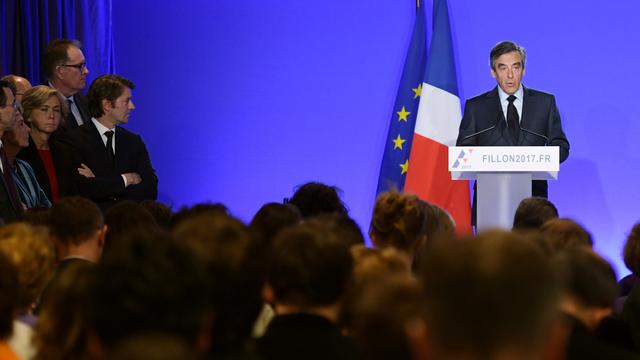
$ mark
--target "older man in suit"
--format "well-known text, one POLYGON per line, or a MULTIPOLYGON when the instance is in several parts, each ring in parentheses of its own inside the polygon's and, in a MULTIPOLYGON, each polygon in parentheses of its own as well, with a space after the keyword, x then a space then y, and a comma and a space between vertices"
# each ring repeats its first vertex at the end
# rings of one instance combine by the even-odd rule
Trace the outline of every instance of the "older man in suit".
POLYGON ((77 40, 63 39, 56 39, 50 43, 43 54, 42 65, 44 71, 50 87, 55 88, 67 99, 69 111, 61 129, 71 129, 90 121, 90 116, 86 100, 79 94, 86 85, 87 76, 89 72, 84 55, 81 49, 81 45, 77 40))
POLYGON ((70 137, 71 143, 74 148, 75 162, 78 167, 77 183, 80 194, 93 200, 105 209, 121 199, 137 201, 148 200, 155 200, 157 196, 157 178, 144 143, 141 137, 119 126, 128 122, 130 113, 134 108, 131 91, 135 86, 129 79, 115 75, 105 75, 93 80, 87 95, 89 109, 92 119, 71 132, 70 137))
MULTIPOLYGON (((461 122, 456 146, 558 146, 560 150, 560 162, 565 161, 569 154, 569 143, 563 131, 559 112, 553 95, 524 87, 521 82, 525 72, 526 51, 514 42, 504 41, 494 46, 490 53, 491 73, 498 83, 494 89, 466 101, 463 118, 461 122)), ((532 185, 532 196, 548 198, 548 183, 544 180, 533 180, 532 185)), ((475 225, 475 209, 476 197, 474 193, 474 209, 472 221, 475 225)))

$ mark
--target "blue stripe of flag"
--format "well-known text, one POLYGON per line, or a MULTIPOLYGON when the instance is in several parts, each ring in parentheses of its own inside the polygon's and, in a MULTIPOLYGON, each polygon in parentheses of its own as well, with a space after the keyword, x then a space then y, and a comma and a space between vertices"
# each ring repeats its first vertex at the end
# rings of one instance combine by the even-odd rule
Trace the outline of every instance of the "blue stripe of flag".
POLYGON ((401 80, 392 114, 381 167, 376 194, 394 189, 402 191, 407 173, 402 174, 402 169, 400 165, 408 161, 414 132, 420 97, 415 97, 414 89, 421 85, 424 75, 426 59, 426 40, 424 6, 417 7, 417 13, 410 45, 405 62, 401 80), (407 121, 399 121, 398 113, 403 107, 408 112, 407 121), (394 140, 399 137, 405 141, 402 145, 402 150, 394 148, 394 140))
POLYGON ((447 0, 434 0, 433 29, 429 52, 429 59, 425 73, 424 82, 457 96, 459 96, 458 89, 451 31, 447 4, 447 0))

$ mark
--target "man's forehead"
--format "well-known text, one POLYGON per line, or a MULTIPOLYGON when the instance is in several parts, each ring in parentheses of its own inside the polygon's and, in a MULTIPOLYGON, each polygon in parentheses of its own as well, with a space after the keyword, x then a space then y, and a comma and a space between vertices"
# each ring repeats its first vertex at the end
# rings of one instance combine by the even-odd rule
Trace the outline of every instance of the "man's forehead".
POLYGON ((84 56, 82 50, 75 46, 71 45, 67 50, 67 55, 69 59, 84 59, 84 56))
POLYGON ((496 60, 496 64, 499 65, 511 65, 515 64, 522 63, 522 58, 521 53, 513 51, 515 52, 510 52, 502 55, 497 58, 496 60))

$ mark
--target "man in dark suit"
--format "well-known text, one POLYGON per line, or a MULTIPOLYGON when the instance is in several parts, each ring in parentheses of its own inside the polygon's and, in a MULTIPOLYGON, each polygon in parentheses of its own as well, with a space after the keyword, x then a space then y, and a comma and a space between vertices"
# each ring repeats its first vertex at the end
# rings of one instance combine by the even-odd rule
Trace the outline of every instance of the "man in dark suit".
MULTIPOLYGON (((0 168, 1 172, 0 181, 0 223, 6 223, 15 221, 21 217, 23 209, 13 177, 11 168, 4 149, 0 140, 0 168)), ((16 116, 20 116, 18 112, 18 104, 15 97, 15 90, 12 84, 5 80, 0 80, 0 139, 6 131, 11 130, 15 124, 16 120, 16 116)))
POLYGON ((155 200, 157 196, 157 178, 142 137, 116 125, 127 124, 130 112, 134 109, 131 91, 135 86, 130 80, 116 75, 104 75, 93 81, 87 94, 89 108, 92 119, 69 133, 78 172, 77 187, 80 194, 93 200, 104 209, 121 199, 137 201, 148 200, 155 200))
POLYGON ((81 45, 77 40, 62 39, 58 39, 51 42, 43 54, 42 62, 42 66, 50 86, 59 91, 68 102, 69 112, 60 130, 72 129, 90 121, 91 117, 89 113, 87 102, 80 94, 86 83, 86 79, 89 72, 87 67, 85 58, 81 49, 81 45))
MULTIPOLYGON (((491 72, 498 84, 493 90, 467 100, 456 146, 560 146, 560 161, 563 162, 569 156, 569 143, 563 131, 554 95, 523 87, 521 83, 525 70, 526 54, 524 48, 510 41, 499 42, 491 51, 490 56, 491 72), (486 129, 492 130, 477 134, 486 129)), ((548 194, 546 181, 533 181, 532 195, 546 198, 548 194)))

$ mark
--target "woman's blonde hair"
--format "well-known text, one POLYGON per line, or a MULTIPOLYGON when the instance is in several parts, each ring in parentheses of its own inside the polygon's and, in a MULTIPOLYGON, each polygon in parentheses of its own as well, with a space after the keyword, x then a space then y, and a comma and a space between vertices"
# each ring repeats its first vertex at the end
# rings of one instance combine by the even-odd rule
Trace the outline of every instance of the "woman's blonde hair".
POLYGON ((41 106, 52 96, 56 96, 60 102, 61 108, 61 112, 63 107, 64 101, 60 100, 59 92, 55 89, 43 85, 39 85, 32 88, 28 90, 24 93, 22 101, 23 113, 24 118, 26 123, 31 123, 30 117, 33 110, 41 106))

